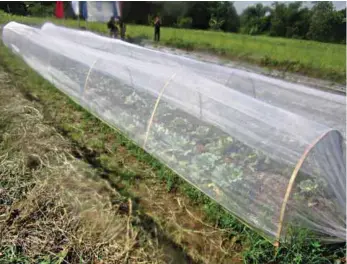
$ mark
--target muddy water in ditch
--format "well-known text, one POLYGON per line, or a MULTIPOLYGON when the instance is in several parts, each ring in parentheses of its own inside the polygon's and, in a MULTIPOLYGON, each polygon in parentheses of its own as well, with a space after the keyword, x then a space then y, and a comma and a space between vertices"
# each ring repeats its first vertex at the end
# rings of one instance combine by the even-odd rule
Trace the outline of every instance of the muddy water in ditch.
POLYGON ((164 253, 164 259, 166 263, 175 264, 198 264, 198 262, 192 260, 183 250, 183 249, 178 246, 174 243, 168 238, 160 231, 158 231, 158 227, 156 223, 150 217, 142 215, 141 217, 141 221, 145 221, 143 225, 145 229, 155 237, 157 238, 158 243, 159 247, 161 247, 164 253), (154 230, 154 235, 153 233, 154 230))
MULTIPOLYGON (((198 262, 192 260, 184 251, 180 246, 176 245, 173 241, 169 239, 154 221, 154 220, 145 214, 137 212, 140 202, 135 199, 133 203, 135 215, 140 219, 140 225, 147 233, 151 234, 152 238, 157 240, 158 247, 162 249, 164 254, 164 259, 166 263, 175 264, 198 264, 198 262)), ((76 158, 81 159, 88 163, 95 169, 100 170, 100 176, 110 184, 113 188, 118 189, 117 185, 110 179, 110 175, 112 172, 103 167, 100 162, 99 156, 100 154, 93 151, 85 147, 79 146, 77 142, 75 142, 71 139, 74 144, 74 149, 72 153, 76 158)), ((64 137, 68 137, 67 132, 58 127, 57 129, 64 137)), ((27 95, 25 95, 27 98, 33 100, 27 95)))

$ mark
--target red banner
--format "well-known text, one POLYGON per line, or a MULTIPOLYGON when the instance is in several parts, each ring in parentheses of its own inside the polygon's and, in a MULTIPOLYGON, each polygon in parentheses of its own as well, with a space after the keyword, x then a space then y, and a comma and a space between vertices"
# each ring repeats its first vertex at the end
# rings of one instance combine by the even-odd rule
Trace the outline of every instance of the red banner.
POLYGON ((56 3, 55 14, 56 18, 64 18, 64 12, 63 1, 57 1, 56 3))

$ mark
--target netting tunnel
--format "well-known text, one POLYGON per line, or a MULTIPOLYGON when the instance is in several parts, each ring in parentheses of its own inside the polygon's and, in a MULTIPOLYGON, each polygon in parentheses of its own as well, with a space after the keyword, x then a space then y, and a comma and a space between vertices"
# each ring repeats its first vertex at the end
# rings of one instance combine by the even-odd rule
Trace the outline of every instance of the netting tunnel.
POLYGON ((36 71, 79 104, 102 120, 119 130, 186 180, 271 241, 283 239, 289 226, 308 228, 324 242, 342 242, 346 240, 346 175, 344 130, 345 122, 345 98, 312 89, 298 91, 301 87, 277 80, 283 87, 279 90, 299 101, 285 98, 272 87, 279 83, 258 75, 252 75, 260 86, 256 88, 258 96, 241 90, 243 85, 247 89, 250 76, 236 69, 226 69, 222 67, 143 48, 117 40, 109 39, 90 33, 60 28, 50 24, 38 29, 12 22, 3 28, 3 42, 36 71), (306 93, 315 103, 302 102, 299 97, 306 93), (323 101, 329 104, 316 109, 323 101), (317 115, 325 109, 327 114, 322 116, 317 115), (230 79, 228 85, 223 79, 230 79))
POLYGON ((246 94, 250 96, 318 122, 325 124, 330 127, 337 128, 345 137, 346 121, 346 97, 340 95, 313 89, 303 85, 288 82, 243 70, 205 62, 192 59, 182 56, 150 49, 97 35, 97 34, 86 31, 82 31, 56 26, 50 23, 45 23, 41 28, 46 34, 60 38, 64 38, 76 43, 84 45, 92 48, 126 56, 133 56, 140 60, 150 61, 157 64, 168 65, 175 67, 179 67, 183 66, 196 73, 228 87, 246 94))

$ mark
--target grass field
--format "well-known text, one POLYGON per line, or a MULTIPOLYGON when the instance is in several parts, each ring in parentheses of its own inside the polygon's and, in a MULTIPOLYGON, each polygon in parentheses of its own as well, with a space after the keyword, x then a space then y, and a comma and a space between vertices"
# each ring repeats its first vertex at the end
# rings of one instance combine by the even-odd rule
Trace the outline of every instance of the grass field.
MULTIPOLYGON (((177 245, 197 263, 318 263, 333 263, 344 259, 344 245, 330 246, 323 246, 318 241, 306 240, 306 233, 302 231, 293 231, 291 238, 292 242, 282 244, 276 256, 273 246, 267 241, 245 226, 200 192, 186 183, 166 167, 123 136, 101 122, 74 103, 50 84, 25 65, 23 61, 9 52, 7 48, 0 44, 0 65, 9 77, 5 82, 8 87, 14 87, 24 96, 42 107, 41 114, 44 118, 44 123, 53 126, 67 140, 78 149, 78 153, 71 153, 97 169, 99 177, 105 178, 124 200, 131 199, 134 211, 155 222, 161 232, 171 241, 177 245)), ((7 98, 1 95, 1 102, 7 102, 7 98)), ((7 130, 5 121, 0 126, 7 130)), ((144 250, 147 244, 143 244, 144 250)))
MULTIPOLYGON (((191 30, 168 28, 162 28, 161 35, 161 44, 168 46, 190 50, 204 51, 219 55, 225 58, 236 60, 244 61, 271 68, 300 73, 308 76, 331 80, 341 83, 346 83, 346 45, 338 44, 322 43, 318 42, 262 36, 254 36, 198 30, 191 30)), ((12 20, 29 24, 41 24, 45 21, 49 21, 71 27, 78 27, 78 22, 74 20, 58 20, 51 18, 46 19, 40 18, 9 16, 2 14, 0 18, 0 24, 12 20)), ((153 39, 153 28, 147 26, 127 25, 127 37, 132 38, 138 38, 153 39)), ((101 33, 107 33, 107 29, 105 25, 101 23, 88 23, 87 26, 89 30, 101 33)), ((81 26, 85 26, 85 22, 81 22, 81 26)))

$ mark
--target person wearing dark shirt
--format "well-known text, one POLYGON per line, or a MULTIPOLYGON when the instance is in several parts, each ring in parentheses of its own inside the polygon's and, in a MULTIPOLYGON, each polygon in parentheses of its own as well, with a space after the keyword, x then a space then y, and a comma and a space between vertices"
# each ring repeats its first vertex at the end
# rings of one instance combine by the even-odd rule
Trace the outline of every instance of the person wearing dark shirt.
POLYGON ((114 16, 113 18, 112 16, 107 24, 107 26, 110 31, 110 35, 111 39, 112 37, 116 38, 118 34, 118 28, 116 24, 114 16))
POLYGON ((156 41, 160 41, 160 30, 161 22, 158 16, 155 19, 154 26, 155 30, 154 35, 154 40, 156 41))
POLYGON ((120 32, 121 39, 123 40, 125 39, 126 27, 125 23, 124 23, 123 19, 120 18, 119 20, 120 32))

